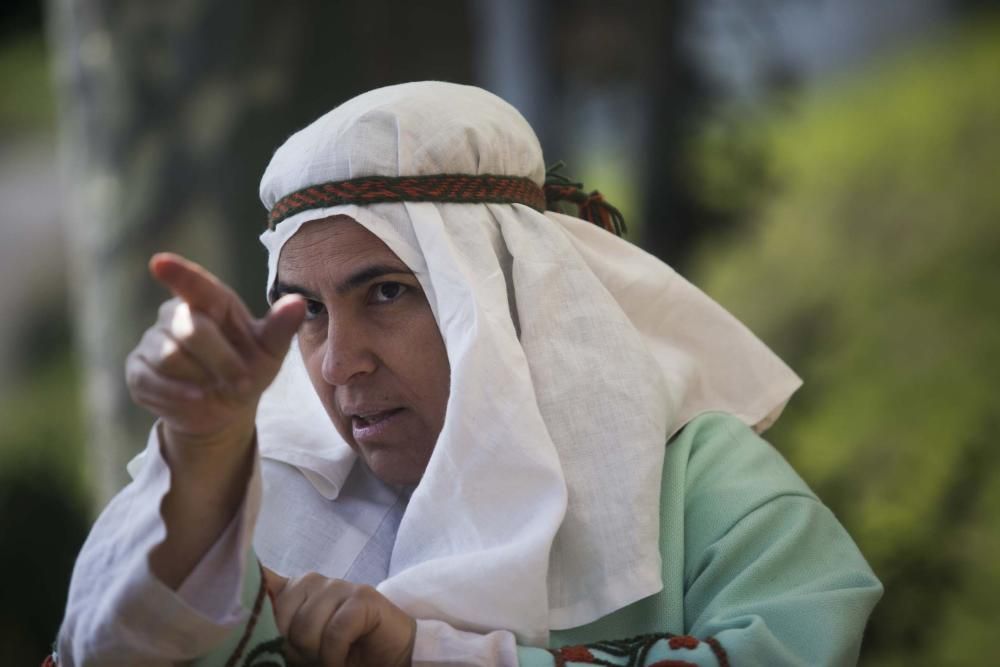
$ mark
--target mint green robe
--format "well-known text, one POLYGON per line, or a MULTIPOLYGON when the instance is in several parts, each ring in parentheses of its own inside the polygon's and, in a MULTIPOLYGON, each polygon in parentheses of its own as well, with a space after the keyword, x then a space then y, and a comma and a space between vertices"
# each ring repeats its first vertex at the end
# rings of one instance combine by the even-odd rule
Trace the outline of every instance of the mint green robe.
MULTIPOLYGON (((774 449, 734 416, 712 412, 694 419, 668 444, 664 467, 660 513, 662 526, 660 538, 664 586, 661 591, 587 625, 551 633, 550 648, 518 647, 517 654, 522 667, 587 664, 649 664, 670 659, 697 665, 855 665, 867 617, 883 592, 880 584, 844 528, 774 449)), ((279 664, 273 651, 277 635, 267 596, 262 596, 259 569, 250 566, 245 582, 244 604, 248 611, 260 605, 251 636, 242 627, 227 644, 198 662, 198 666, 279 664), (243 643, 239 658, 232 662, 235 645, 243 643)))

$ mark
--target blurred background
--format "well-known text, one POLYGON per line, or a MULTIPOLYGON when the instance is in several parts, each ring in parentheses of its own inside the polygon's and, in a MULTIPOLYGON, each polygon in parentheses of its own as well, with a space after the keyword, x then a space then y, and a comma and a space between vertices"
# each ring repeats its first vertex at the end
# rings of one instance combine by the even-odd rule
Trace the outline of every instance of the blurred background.
POLYGON ((741 318, 801 374, 806 383, 768 436, 844 522, 888 588, 865 636, 862 665, 971 665, 991 662, 1000 621, 1000 397, 1000 3, 968 0, 647 0, 643 1, 503 0, 304 2, 185 0, 163 3, 102 0, 6 0, 0 7, 0 500, 0 663, 38 665, 58 627, 73 559, 95 514, 126 481, 123 463, 143 445, 151 418, 129 405, 123 382, 123 361, 165 297, 144 269, 152 252, 172 249, 200 261, 233 284, 257 313, 264 309, 264 254, 255 239, 266 223, 256 184, 273 150, 294 130, 359 91, 406 80, 439 79, 479 84, 512 101, 536 128, 549 162, 567 161, 565 172, 600 190, 626 214, 631 240, 663 258, 741 318))

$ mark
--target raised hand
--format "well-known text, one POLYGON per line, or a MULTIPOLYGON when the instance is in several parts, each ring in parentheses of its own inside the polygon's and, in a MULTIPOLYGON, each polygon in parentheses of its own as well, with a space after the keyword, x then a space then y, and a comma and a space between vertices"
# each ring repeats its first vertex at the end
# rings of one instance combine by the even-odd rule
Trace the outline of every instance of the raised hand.
POLYGON ((235 292, 202 267, 177 255, 162 252, 149 261, 152 275, 171 290, 176 297, 161 305, 157 323, 147 331, 126 361, 126 378, 133 400, 161 417, 165 432, 182 439, 215 441, 239 434, 245 438, 252 430, 257 403, 261 394, 277 373, 292 337, 304 317, 304 306, 300 298, 291 295, 278 301, 263 319, 254 319, 235 292))
POLYGON ((273 597, 275 618, 278 629, 286 640, 287 657, 293 666, 345 667, 407 667, 411 664, 417 622, 372 587, 324 577, 316 573, 310 573, 297 578, 288 579, 264 568, 266 583, 273 597))
POLYGON ((252 469, 256 409, 262 392, 277 374, 292 337, 306 314, 303 299, 294 295, 279 300, 264 318, 255 320, 235 293, 204 268, 179 256, 165 253, 153 256, 149 271, 176 295, 161 307, 159 317, 126 360, 126 380, 133 399, 161 418, 161 452, 170 469, 170 488, 160 507, 166 528, 166 538, 150 553, 150 568, 167 586, 177 589, 232 519, 243 498, 252 469))

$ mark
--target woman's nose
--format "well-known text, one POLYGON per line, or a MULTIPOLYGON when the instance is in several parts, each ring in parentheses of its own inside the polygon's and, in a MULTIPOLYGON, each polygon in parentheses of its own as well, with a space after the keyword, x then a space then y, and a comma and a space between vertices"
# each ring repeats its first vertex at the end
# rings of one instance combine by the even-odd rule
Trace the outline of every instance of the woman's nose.
POLYGON ((330 385, 346 385, 355 378, 374 372, 377 366, 377 358, 372 347, 372 340, 361 325, 346 318, 336 318, 330 317, 322 367, 322 378, 330 385))

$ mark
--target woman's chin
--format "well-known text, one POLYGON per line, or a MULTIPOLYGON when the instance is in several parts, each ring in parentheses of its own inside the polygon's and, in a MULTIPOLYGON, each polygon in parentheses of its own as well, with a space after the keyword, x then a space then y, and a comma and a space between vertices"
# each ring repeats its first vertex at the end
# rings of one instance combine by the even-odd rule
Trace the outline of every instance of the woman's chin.
POLYGON ((377 479, 388 485, 400 487, 412 487, 417 485, 423 476, 424 468, 409 461, 400 461, 390 453, 384 452, 367 452, 361 452, 367 466, 377 479))

